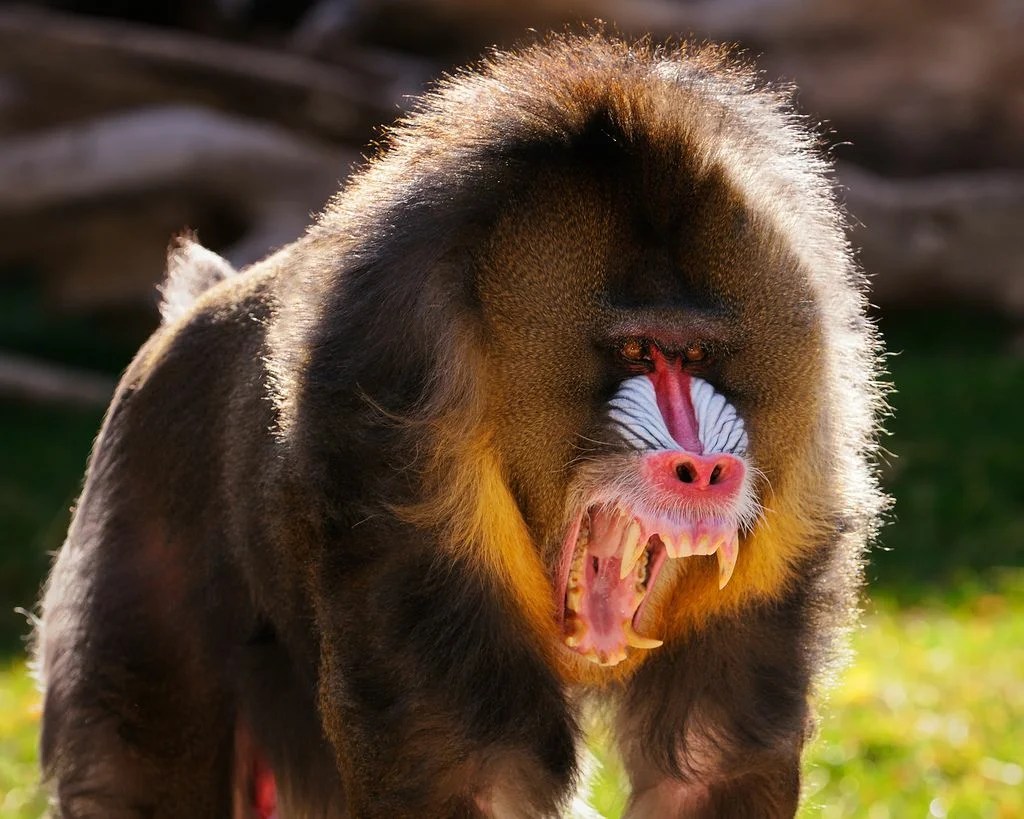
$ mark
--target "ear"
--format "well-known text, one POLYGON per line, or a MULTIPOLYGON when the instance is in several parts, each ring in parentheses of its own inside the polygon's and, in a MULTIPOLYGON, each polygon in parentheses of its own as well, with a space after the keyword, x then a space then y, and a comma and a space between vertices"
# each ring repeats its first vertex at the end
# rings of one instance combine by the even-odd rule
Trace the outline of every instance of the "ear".
POLYGON ((200 245, 191 234, 185 234, 173 240, 168 252, 167 277, 159 289, 162 295, 160 308, 163 324, 171 323, 187 313, 200 295, 214 285, 236 274, 236 270, 222 257, 200 245))

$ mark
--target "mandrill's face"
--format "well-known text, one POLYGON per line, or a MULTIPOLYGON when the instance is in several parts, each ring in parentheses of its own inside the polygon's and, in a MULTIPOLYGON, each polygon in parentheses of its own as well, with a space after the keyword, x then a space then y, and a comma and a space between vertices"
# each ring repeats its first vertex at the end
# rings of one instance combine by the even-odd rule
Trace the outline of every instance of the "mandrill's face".
POLYGON ((618 354, 638 373, 623 380, 607 405, 608 429, 627 454, 581 469, 569 529, 563 544, 556 585, 558 601, 564 601, 562 618, 565 645, 600 665, 615 665, 626 658, 626 648, 651 649, 661 645, 661 640, 641 634, 645 608, 667 562, 697 555, 717 555, 719 588, 724 588, 732 576, 738 555, 740 530, 749 530, 759 508, 753 492, 746 426, 734 406, 707 381, 690 373, 686 366, 701 361, 708 355, 699 343, 680 350, 656 339, 631 337, 618 344, 618 354))
POLYGON ((789 556, 768 538, 754 537, 776 500, 768 494, 785 486, 796 496, 803 490, 789 465, 814 462, 808 450, 816 413, 815 309, 795 264, 766 233, 756 231, 723 177, 712 174, 674 190, 666 180, 644 187, 624 176, 601 179, 599 169, 594 175, 554 172, 551 182, 539 182, 519 216, 500 224, 483 265, 481 291, 491 371, 501 406, 494 410, 496 433, 507 479, 549 569, 554 616, 565 648, 600 666, 614 666, 662 645, 679 629, 682 616, 700 617, 743 597, 753 585, 779 583, 789 556), (729 598, 729 581, 742 588, 729 598))

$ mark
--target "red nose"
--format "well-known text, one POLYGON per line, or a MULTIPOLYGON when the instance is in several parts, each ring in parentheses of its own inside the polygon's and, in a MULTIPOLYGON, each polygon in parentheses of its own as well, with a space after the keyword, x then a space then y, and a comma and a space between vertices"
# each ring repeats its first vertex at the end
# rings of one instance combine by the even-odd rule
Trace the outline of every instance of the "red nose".
POLYGON ((695 500, 725 502, 732 499, 742 483, 745 469, 743 462, 733 455, 725 454, 699 455, 683 451, 661 452, 644 456, 644 476, 661 490, 695 500))

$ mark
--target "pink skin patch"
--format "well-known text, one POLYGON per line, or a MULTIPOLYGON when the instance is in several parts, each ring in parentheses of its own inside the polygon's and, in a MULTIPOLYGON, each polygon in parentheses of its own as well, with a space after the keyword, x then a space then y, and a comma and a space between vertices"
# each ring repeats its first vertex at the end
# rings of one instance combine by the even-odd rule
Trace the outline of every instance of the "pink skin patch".
POLYGON ((254 809, 257 819, 277 819, 277 800, 276 781, 272 770, 263 762, 259 760, 254 777, 254 809))
POLYGON ((615 665, 626 658, 626 648, 651 649, 662 645, 660 640, 638 634, 637 625, 645 613, 648 596, 666 560, 714 554, 718 555, 720 588, 728 584, 737 560, 740 523, 754 506, 744 457, 747 443, 744 425, 733 407, 709 384, 688 374, 677 360, 668 360, 655 348, 653 373, 625 380, 609 404, 609 419, 624 441, 639 454, 635 474, 622 476, 621 487, 599 487, 574 515, 564 541, 558 576, 558 598, 565 645, 600 665, 615 665))
POLYGON ((693 503, 708 501, 727 503, 733 500, 742 487, 746 469, 742 461, 733 455, 725 454, 706 456, 679 451, 663 451, 642 456, 641 473, 650 486, 670 497, 674 497, 693 503))
POLYGON ((232 819, 278 819, 276 778, 262 751, 258 748, 250 731, 244 722, 239 722, 236 732, 232 819))

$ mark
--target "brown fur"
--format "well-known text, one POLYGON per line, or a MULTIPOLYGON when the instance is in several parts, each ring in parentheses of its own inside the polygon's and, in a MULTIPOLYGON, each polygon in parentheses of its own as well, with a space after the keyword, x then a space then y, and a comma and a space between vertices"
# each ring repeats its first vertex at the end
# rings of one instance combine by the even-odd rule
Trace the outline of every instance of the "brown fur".
MULTIPOLYGON (((879 398, 874 379, 878 348, 821 161, 780 98, 715 49, 664 50, 594 37, 554 39, 520 54, 498 55, 429 94, 302 239, 259 265, 209 289, 179 318, 181 300, 207 273, 178 272, 173 320, 147 343, 125 375, 91 459, 86 486, 45 597, 38 649, 46 692, 42 757, 58 816, 224 816, 232 802, 240 756, 257 747, 276 772, 284 816, 425 817, 557 814, 577 779, 580 694, 596 694, 615 713, 619 744, 635 786, 630 816, 792 816, 799 793, 799 754, 812 721, 807 701, 853 611, 861 555, 881 505, 869 459, 879 398), (569 503, 583 479, 616 453, 601 411, 620 378, 607 349, 622 329, 651 322, 714 346, 715 361, 702 371, 746 420, 764 515, 743 541, 733 581, 719 592, 712 558, 689 558, 657 582, 658 627, 666 645, 608 670, 584 661, 560 645, 553 585, 569 503)), ((225 271, 186 244, 176 250, 176 269, 196 262, 225 271)))

